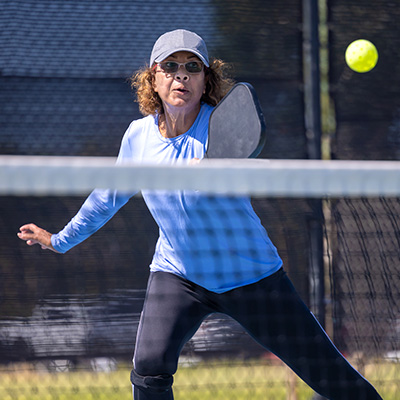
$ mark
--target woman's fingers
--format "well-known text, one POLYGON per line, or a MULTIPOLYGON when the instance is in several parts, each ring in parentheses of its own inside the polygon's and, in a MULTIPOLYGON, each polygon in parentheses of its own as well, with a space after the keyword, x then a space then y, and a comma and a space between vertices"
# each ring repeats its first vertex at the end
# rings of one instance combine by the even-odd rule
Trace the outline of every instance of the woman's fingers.
POLYGON ((30 223, 20 227, 20 232, 17 233, 17 236, 22 240, 26 241, 27 245, 31 246, 36 244, 40 245, 42 249, 49 249, 54 251, 51 242, 51 234, 45 230, 39 227, 34 224, 30 223))

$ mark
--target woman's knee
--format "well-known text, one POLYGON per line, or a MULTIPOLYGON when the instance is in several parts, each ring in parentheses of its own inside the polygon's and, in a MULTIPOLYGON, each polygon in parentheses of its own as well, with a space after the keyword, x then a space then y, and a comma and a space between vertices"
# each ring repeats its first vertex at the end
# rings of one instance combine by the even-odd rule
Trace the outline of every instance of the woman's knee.
POLYGON ((147 375, 153 376, 164 375, 172 375, 176 372, 177 368, 179 354, 164 346, 158 346, 160 347, 154 346, 138 346, 135 352, 134 359, 134 369, 138 374, 146 376, 147 375))

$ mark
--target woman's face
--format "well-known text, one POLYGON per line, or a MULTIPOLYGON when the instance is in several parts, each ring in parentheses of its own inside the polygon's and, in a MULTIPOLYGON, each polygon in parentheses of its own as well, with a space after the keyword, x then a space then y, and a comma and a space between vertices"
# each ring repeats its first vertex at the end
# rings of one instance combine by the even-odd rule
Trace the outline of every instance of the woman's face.
POLYGON ((158 63, 155 68, 155 74, 154 89, 160 97, 163 103, 165 110, 170 111, 174 108, 178 108, 179 111, 186 110, 190 110, 200 106, 200 100, 205 90, 205 76, 204 67, 198 57, 189 52, 177 52, 164 59, 162 63, 158 63), (185 63, 196 62, 201 64, 202 68, 200 72, 188 72, 184 65, 180 65, 176 72, 169 72, 163 69, 160 64, 168 62, 185 63))

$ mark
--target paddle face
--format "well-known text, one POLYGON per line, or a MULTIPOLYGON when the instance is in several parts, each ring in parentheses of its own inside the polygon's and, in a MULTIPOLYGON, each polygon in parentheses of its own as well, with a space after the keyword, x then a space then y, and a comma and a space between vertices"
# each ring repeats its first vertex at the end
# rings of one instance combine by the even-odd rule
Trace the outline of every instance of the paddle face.
POLYGON ((209 124, 209 128, 208 145, 206 153, 206 158, 254 158, 258 156, 265 144, 266 128, 264 117, 254 89, 249 83, 238 83, 233 87, 214 109, 210 117, 209 124))

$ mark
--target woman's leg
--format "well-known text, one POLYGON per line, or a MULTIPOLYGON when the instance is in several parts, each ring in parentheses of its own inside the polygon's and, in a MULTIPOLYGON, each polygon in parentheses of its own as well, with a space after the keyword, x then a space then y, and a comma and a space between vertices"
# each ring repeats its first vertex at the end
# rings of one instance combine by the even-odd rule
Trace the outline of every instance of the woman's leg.
POLYGON ((172 274, 161 272, 155 272, 150 275, 145 301, 140 321, 136 342, 134 358, 134 368, 131 374, 135 400, 169 400, 173 399, 172 387, 173 375, 176 371, 180 352, 184 344, 192 337, 205 317, 213 311, 201 303, 200 296, 196 291, 196 286, 172 274))
POLYGON ((274 353, 299 375, 307 384, 320 394, 331 400, 376 400, 381 398, 371 384, 367 381, 350 365, 333 344, 308 308, 300 298, 282 269, 272 276, 254 284, 234 290, 222 295, 223 299, 224 311, 233 317, 262 345, 274 353))

